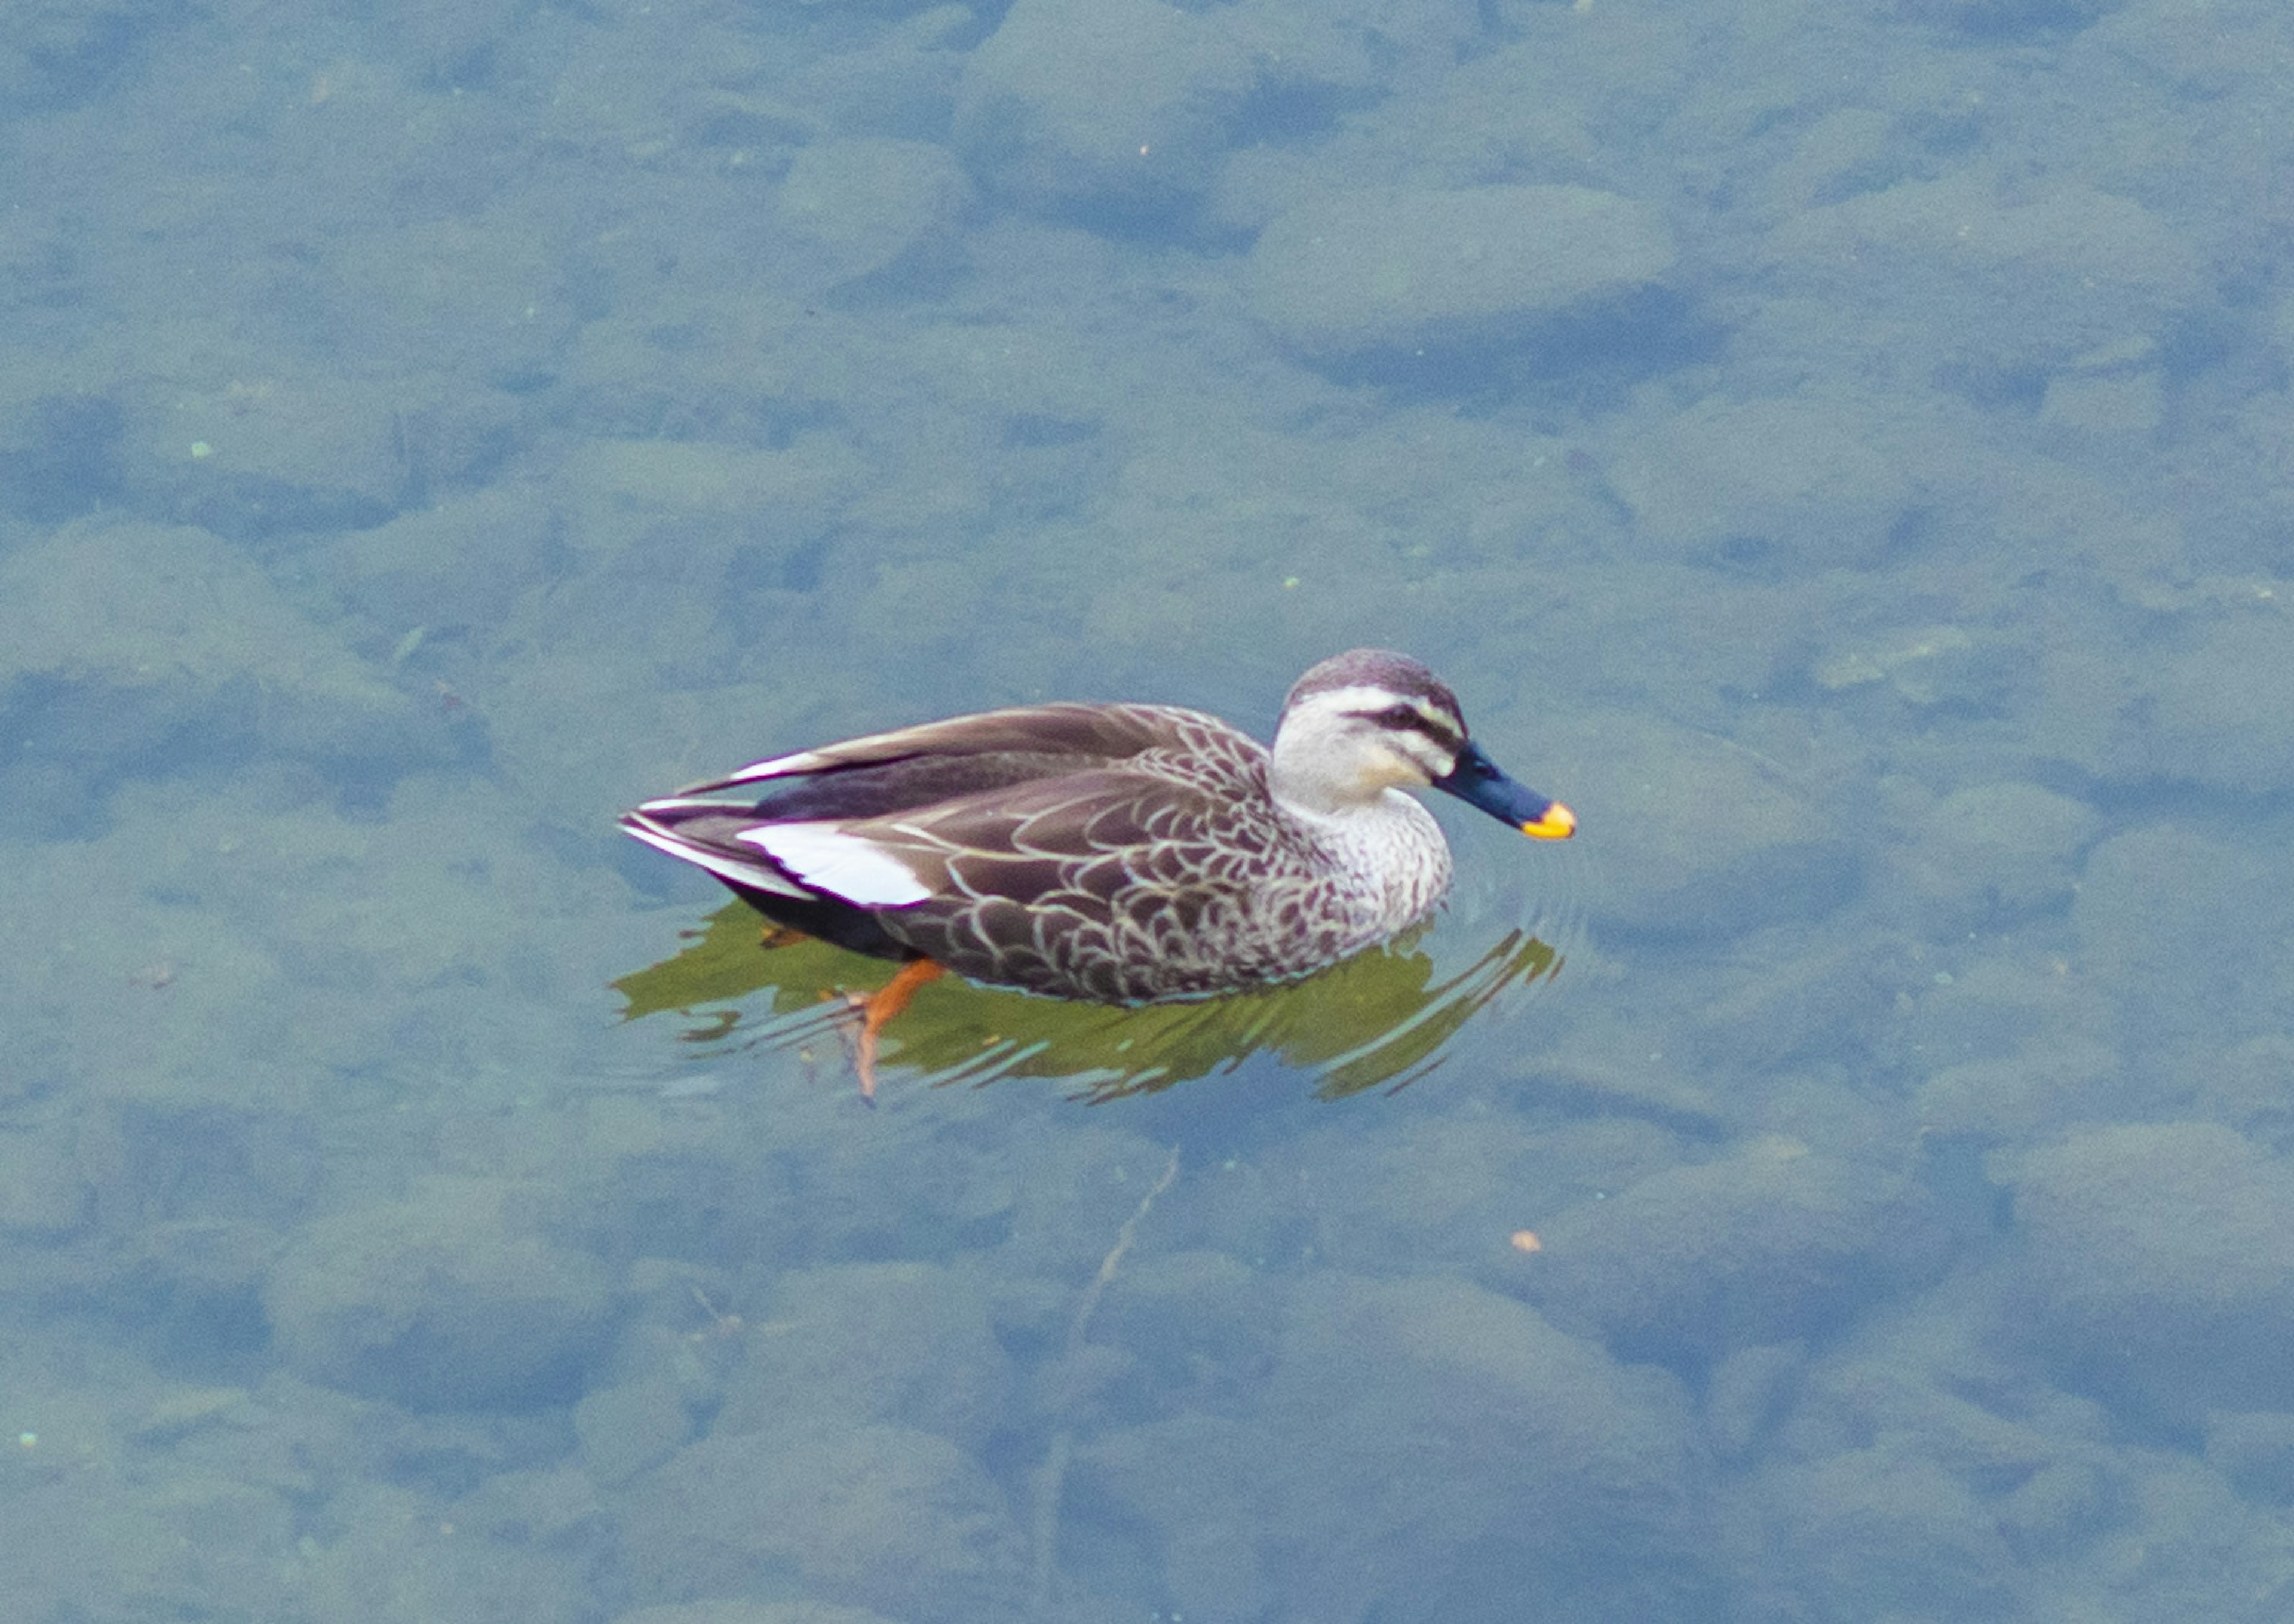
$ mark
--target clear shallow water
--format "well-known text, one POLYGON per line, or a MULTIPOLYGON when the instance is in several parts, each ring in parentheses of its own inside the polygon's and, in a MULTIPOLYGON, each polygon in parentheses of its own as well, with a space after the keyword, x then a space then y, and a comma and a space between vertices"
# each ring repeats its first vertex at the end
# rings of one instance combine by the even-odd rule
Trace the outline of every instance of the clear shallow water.
POLYGON ((19 1612, 34 1620, 799 1620, 2281 1618, 2294 1483, 2294 1096, 2281 870, 2294 719, 2282 491, 2289 417, 2280 8, 2238 4, 1593 4, 1479 7, 404 6, 349 10, 61 4, 0 18, 0 1527, 19 1612), (1329 1103, 1283 1060, 1096 1108, 1028 1077, 856 1103, 842 1057, 738 1049, 696 1068, 671 1017, 622 1026, 613 981, 669 954, 719 897, 610 831, 619 808, 734 759, 953 710, 1053 696, 1169 699, 1263 727, 1306 663, 1365 641, 1410 648, 1444 672, 1493 756, 1583 820, 1562 852, 1453 819, 1462 889, 1438 949, 1558 902, 1584 922, 1558 978, 1465 1024, 1420 1083, 1329 1103))

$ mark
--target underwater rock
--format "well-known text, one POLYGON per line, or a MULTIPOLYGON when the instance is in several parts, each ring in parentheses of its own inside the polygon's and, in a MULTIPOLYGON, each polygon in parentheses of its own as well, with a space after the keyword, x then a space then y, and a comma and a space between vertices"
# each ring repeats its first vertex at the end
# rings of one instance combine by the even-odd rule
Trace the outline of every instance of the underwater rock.
POLYGON ((436 765, 447 753, 448 731, 287 600, 252 558, 202 529, 116 521, 99 516, 72 524, 0 560, 0 720, 15 749, 0 773, 0 798, 12 801, 19 824, 49 812, 85 830, 90 798, 114 777, 142 777, 262 752, 302 759, 344 779, 386 784, 411 767, 436 765))
POLYGON ((1967 787, 1921 808, 1908 822, 1913 844, 1892 857, 1890 876, 1926 918, 1932 931, 1965 930, 2063 906, 2073 895, 2080 855, 2101 824, 2101 817, 2087 804, 2030 783, 2005 781, 1967 787))
POLYGON ((263 1297, 286 1362, 310 1380, 419 1409, 525 1409, 569 1401, 606 1331, 609 1299, 603 1270, 594 1260, 555 1245, 509 1213, 511 1190, 492 1180, 428 1180, 417 1198, 332 1214, 308 1225, 271 1277, 263 1297))
POLYGON ((614 1624, 895 1624, 878 1613, 862 1609, 809 1601, 769 1603, 727 1599, 647 1608, 619 1615, 614 1624))
POLYGON ((979 1287, 944 1269, 920 1262, 850 1264, 788 1271, 778 1279, 761 1318, 776 1327, 774 1335, 752 1337, 743 1363, 728 1378, 714 1432, 785 1431, 793 1422, 814 1425, 826 1414, 861 1420, 894 1420, 976 1447, 983 1442, 1004 1408, 1008 1361, 996 1340, 979 1287))
POLYGON ((1624 715, 1599 715, 1556 727, 1548 756, 1565 766, 1573 806, 1590 819, 1596 807, 1606 840, 1587 849, 1587 902, 1603 926, 1661 939, 1720 940, 1782 921, 1818 919, 1856 892, 1862 881, 1862 856, 1796 788, 1759 754, 1708 734, 1624 715))
POLYGON ((958 147, 990 187, 1024 207, 1038 209, 1164 209, 1207 187, 1226 147, 1226 131, 1257 77, 1241 45, 1208 12, 1190 12, 1149 0, 1017 0, 994 34, 971 53, 956 98, 956 132, 958 147))
POLYGON ((627 1490, 622 1522, 623 1560, 641 1599, 675 1602, 788 1585, 791 1576, 823 1599, 878 1610, 907 1624, 964 1624, 1013 1616, 1024 1583, 1020 1537, 1000 1491, 975 1462, 945 1439, 897 1425, 828 1424, 790 1434, 717 1434, 689 1446, 627 1490))
POLYGON ((2294 1166, 2233 1131, 2208 1122, 2114 1125, 2085 1132, 2024 1157, 2013 1180, 2014 1220, 2021 1242, 2017 1315, 2007 1334, 2036 1342, 2071 1387, 2189 1425, 2208 1406, 2242 1410, 2294 1409, 2294 1166))
POLYGON ((1989 173, 1971 170, 1895 184, 1792 216, 1768 240, 1775 296, 1821 296, 1869 326, 1867 332, 1833 340, 1888 347, 1901 376, 1932 366, 1980 401, 2001 400, 2037 378, 2135 339, 2160 337, 2207 297, 2207 274, 2196 243, 2137 201, 2071 181, 2025 191, 2005 188, 1989 173), (1924 355, 1905 350, 1908 342, 1928 346, 1924 355))
POLYGON ((830 286, 881 271, 908 254, 950 237, 970 200, 971 186, 947 149, 920 142, 872 138, 827 141, 801 148, 781 185, 777 202, 780 220, 804 245, 806 267, 830 286))
POLYGON ((1616 1364, 1595 1344, 1565 1333, 1528 1305, 1452 1279, 1384 1279, 1326 1273, 1305 1279, 1292 1295, 1283 1344, 1270 1383, 1259 1541, 1275 1588, 1299 1617, 1471 1619, 1679 1617, 1700 1612, 1686 1559, 1702 1529, 1685 1393, 1665 1372, 1616 1364))
POLYGON ((1916 1279, 1941 1260, 1941 1237, 1917 1188, 1898 1176, 1810 1151, 1793 1141, 1769 1137, 1712 1162, 1658 1172, 1602 1200, 1581 1202, 1541 1226, 1543 1251, 1528 1274, 1527 1294, 1559 1325, 1596 1330, 1622 1358, 1675 1361, 1713 1359, 1731 1350, 1825 1338, 1862 1307, 1916 1279))
POLYGON ((2271 966, 2294 919, 2280 874, 2281 860, 2275 849, 2157 823, 2116 834, 2089 852, 2071 909, 2084 975, 2110 1000, 2114 1025, 2127 1038, 2152 1047, 2187 1042, 2214 1048, 2226 1037, 2275 1028, 2278 994, 2271 966))
POLYGON ((1773 560, 1798 568, 1867 567, 1884 557, 1919 499, 1918 484, 1905 467, 1899 404, 1854 399, 1805 398, 1733 400, 1708 397, 1620 445, 1609 470, 1615 491, 1632 510, 1637 539, 1656 556, 1737 569, 1773 560))
POLYGON ((2163 639, 2168 649, 2144 658, 2136 672, 2136 701, 2127 709, 2111 763, 2115 777, 2154 777, 2193 783, 2211 790, 2272 794, 2294 785, 2294 623, 2268 597, 2236 606, 2245 612, 2192 613, 2163 639))
POLYGON ((1542 319, 1647 284, 1669 269, 1675 250, 1657 211, 1615 194, 1576 186, 1503 185, 1445 190, 1365 189, 1317 198, 1287 207, 1266 226, 1249 256, 1249 294, 1253 312, 1283 339, 1312 355, 1341 355, 1366 351, 1501 344, 1521 337, 1542 319))

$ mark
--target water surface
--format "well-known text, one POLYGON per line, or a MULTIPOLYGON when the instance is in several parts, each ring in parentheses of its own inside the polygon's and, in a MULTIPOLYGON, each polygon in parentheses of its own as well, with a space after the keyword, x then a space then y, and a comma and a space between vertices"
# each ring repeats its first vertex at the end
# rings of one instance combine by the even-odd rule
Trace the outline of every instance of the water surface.
POLYGON ((27 1620, 682 1624, 2283 1617, 2294 1588, 2294 1051, 2283 861, 2294 756, 2283 93, 2294 24, 2261 0, 1282 4, 188 5, 96 0, 0 13, 0 1546, 27 1620), (1557 908, 1573 923, 1558 970, 1462 1021, 1406 1089, 1330 1090, 1313 1043, 1094 1105, 1053 1076, 934 1087, 921 1068, 865 1109, 837 1043, 694 1045, 674 1015, 626 1022, 613 982, 671 954, 720 903, 709 881, 614 834, 620 808, 751 757, 948 712, 1065 696, 1182 702, 1264 731, 1298 670, 1360 643, 1407 648, 1444 672, 1493 757, 1581 816, 1566 849, 1452 817, 1461 890, 1427 946, 1446 975, 1557 908))

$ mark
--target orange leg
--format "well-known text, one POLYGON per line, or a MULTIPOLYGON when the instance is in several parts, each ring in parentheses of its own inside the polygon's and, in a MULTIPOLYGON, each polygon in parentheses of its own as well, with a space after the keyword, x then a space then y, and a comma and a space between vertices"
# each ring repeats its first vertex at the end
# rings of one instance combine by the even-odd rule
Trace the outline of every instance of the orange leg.
POLYGON ((878 1035, 884 1025, 903 1011, 921 987, 946 973, 942 965, 927 958, 907 962, 889 983, 870 995, 852 995, 851 1002, 862 1019, 857 1042, 856 1064, 863 1100, 873 1104, 875 1092, 874 1065, 878 1035))

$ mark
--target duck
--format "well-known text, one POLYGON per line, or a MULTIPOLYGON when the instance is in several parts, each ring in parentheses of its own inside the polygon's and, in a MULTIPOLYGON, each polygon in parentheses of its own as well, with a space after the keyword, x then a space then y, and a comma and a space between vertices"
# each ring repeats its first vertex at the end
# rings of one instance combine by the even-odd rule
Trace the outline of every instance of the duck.
POLYGON ((1508 776, 1470 737, 1455 693, 1423 663, 1397 651, 1358 647, 1315 663, 1288 691, 1271 746, 1202 710, 1154 703, 1049 702, 959 716, 768 758, 631 808, 619 825, 639 841, 710 873, 774 926, 903 965, 888 986, 856 1003, 861 1093, 873 1100, 878 1034, 926 982, 950 971, 978 984, 1114 1006, 1210 998, 1301 979, 1427 920, 1449 891, 1453 860, 1438 823, 1411 791, 1441 791, 1537 839, 1568 839, 1577 824, 1568 807, 1508 776))

